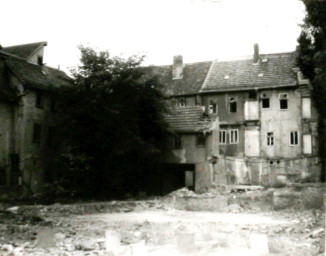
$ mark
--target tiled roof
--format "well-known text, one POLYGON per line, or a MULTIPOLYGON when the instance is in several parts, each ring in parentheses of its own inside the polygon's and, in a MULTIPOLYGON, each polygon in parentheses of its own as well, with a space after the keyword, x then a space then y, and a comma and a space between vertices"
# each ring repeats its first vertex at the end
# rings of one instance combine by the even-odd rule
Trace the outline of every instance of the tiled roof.
POLYGON ((189 106, 187 107, 173 108, 169 110, 169 114, 165 114, 165 119, 169 126, 172 131, 185 133, 202 132, 211 131, 214 127, 216 118, 208 118, 204 113, 204 106, 189 106))
POLYGON ((281 53, 277 54, 272 54, 260 55, 260 60, 258 64, 253 64, 253 58, 241 60, 229 61, 214 61, 200 92, 213 92, 237 90, 267 88, 285 86, 293 86, 297 85, 296 75, 293 69, 296 65, 296 58, 295 53, 281 53))
POLYGON ((163 86, 162 92, 167 96, 175 95, 186 95, 197 94, 201 87, 205 79, 210 67, 212 62, 208 61, 209 62, 200 62, 188 64, 184 64, 183 74, 183 78, 174 80, 172 78, 172 65, 147 67, 146 72, 150 75, 156 75, 159 81, 163 86))
POLYGON ((5 47, 4 46, 2 50, 9 53, 20 57, 26 59, 32 54, 39 48, 42 46, 46 46, 47 44, 47 42, 36 42, 38 43, 33 43, 20 45, 5 47))
POLYGON ((45 66, 42 66, 30 63, 21 59, 15 58, 10 56, 6 61, 7 66, 12 72, 20 81, 24 85, 36 89, 50 89, 54 87, 65 86, 70 84, 70 78, 62 71, 45 66))

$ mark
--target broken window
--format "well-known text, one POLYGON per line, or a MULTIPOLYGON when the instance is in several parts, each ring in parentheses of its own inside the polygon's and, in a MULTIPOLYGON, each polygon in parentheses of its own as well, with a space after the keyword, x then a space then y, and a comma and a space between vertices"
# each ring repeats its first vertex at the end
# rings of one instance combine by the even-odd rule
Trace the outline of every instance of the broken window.
POLYGON ((237 101, 235 97, 230 97, 229 100, 229 112, 235 113, 236 111, 237 113, 237 101))
POLYGON ((196 142, 197 146, 205 146, 206 138, 205 140, 205 135, 201 134, 198 134, 197 137, 197 144, 196 142))
POLYGON ((229 136, 230 144, 237 144, 239 141, 239 133, 238 129, 233 129, 229 131, 229 136))
POLYGON ((41 93, 40 92, 36 92, 35 99, 35 107, 39 108, 43 108, 43 98, 41 93))
POLYGON ((299 140, 298 131, 292 131, 290 134, 290 145, 297 145, 299 144, 299 140))
POLYGON ((41 137, 42 125, 40 124, 34 124, 33 129, 33 142, 38 143, 42 142, 41 141, 41 137))
POLYGON ((274 136, 273 132, 268 132, 267 135, 267 145, 270 146, 274 145, 274 136))
POLYGON ((181 107, 185 107, 186 105, 186 98, 180 98, 179 101, 179 106, 181 107))
POLYGON ((280 109, 283 110, 289 109, 288 108, 288 94, 284 93, 279 95, 280 105, 280 109))
POLYGON ((219 140, 220 144, 226 144, 226 137, 227 135, 226 130, 220 130, 219 133, 219 140))

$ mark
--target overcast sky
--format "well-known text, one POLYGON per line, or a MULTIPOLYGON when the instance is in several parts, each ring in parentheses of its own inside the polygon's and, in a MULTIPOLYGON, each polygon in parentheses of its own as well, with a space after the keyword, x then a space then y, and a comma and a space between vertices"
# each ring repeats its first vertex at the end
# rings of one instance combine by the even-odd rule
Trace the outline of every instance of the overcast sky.
POLYGON ((58 0, 54 1, 40 0, 10 0, 1 2, 1 36, 0 45, 5 46, 42 41, 47 41, 44 60, 49 66, 56 67, 60 66, 63 70, 78 64, 79 54, 77 46, 81 44, 95 48, 109 51, 114 55, 122 54, 127 56, 144 52, 147 56, 145 64, 172 64, 173 55, 180 54, 184 55, 184 62, 192 62, 226 58, 252 54, 254 42, 259 43, 261 53, 268 53, 294 51, 297 44, 296 40, 300 32, 298 25, 304 17, 304 4, 299 0, 149 0, 58 0))

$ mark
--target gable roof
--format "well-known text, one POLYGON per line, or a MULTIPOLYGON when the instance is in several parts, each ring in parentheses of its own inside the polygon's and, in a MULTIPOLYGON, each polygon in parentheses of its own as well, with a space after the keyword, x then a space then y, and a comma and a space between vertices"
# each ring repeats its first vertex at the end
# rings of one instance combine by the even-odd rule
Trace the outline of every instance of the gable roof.
POLYGON ((36 64, 33 64, 19 58, 9 57, 6 61, 7 66, 16 77, 24 85, 31 88, 43 90, 47 90, 52 88, 69 85, 71 80, 64 72, 56 69, 45 66, 41 66, 36 64))
POLYGON ((173 80, 172 75, 172 65, 160 66, 153 66, 145 68, 148 75, 152 75, 157 76, 159 83, 163 85, 162 91, 164 95, 168 96, 189 95, 197 94, 201 87, 206 77, 212 62, 208 61, 206 62, 200 62, 188 64, 185 64, 183 70, 183 78, 179 79, 173 80))
POLYGON ((264 54, 260 54, 260 60, 258 64, 253 64, 253 58, 248 59, 231 61, 214 61, 200 91, 201 92, 211 92, 228 91, 265 88, 289 86, 297 86, 296 74, 293 70, 296 66, 296 58, 295 53, 264 54), (228 75, 228 79, 224 78, 228 75))
POLYGON ((29 57, 41 47, 47 45, 47 42, 35 42, 37 43, 32 43, 28 44, 18 45, 6 47, 3 47, 2 50, 6 52, 17 56, 22 58, 26 59, 29 57))
POLYGON ((215 126, 215 122, 216 118, 210 118, 204 114, 205 107, 201 106, 189 106, 187 107, 183 107, 170 109, 168 114, 166 114, 164 118, 168 124, 170 130, 181 133, 189 133, 204 132, 211 131, 215 126))

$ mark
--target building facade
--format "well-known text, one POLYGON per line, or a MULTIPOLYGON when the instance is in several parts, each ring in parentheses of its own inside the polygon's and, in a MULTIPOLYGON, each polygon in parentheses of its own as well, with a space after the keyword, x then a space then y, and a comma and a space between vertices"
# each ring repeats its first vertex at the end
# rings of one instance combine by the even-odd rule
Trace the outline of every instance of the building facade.
POLYGON ((320 173, 320 162, 318 156, 317 114, 311 99, 311 88, 308 80, 304 79, 296 65, 296 53, 259 54, 259 46, 255 44, 253 56, 228 61, 218 60, 183 65, 181 56, 176 56, 172 66, 159 67, 155 70, 161 82, 165 87, 164 91, 170 99, 170 104, 178 108, 186 108, 192 106, 204 106, 206 116, 218 116, 219 122, 218 150, 216 162, 212 165, 212 183, 221 184, 251 184, 274 185, 303 180, 317 181, 320 173), (167 75, 170 70, 171 74, 167 75))
POLYGON ((0 165, 0 173, 1 187, 4 192, 33 193, 40 190, 46 180, 51 180, 53 171, 51 168, 53 165, 52 153, 55 147, 52 142, 54 134, 54 127, 52 121, 52 116, 55 110, 55 100, 51 92, 52 89, 59 86, 66 86, 70 84, 70 78, 63 72, 59 70, 51 68, 43 64, 43 59, 44 47, 48 44, 45 42, 36 43, 9 47, 2 47, 0 50, 0 73, 1 103, 0 115, 1 119, 0 132, 0 150, 1 154, 0 165))

